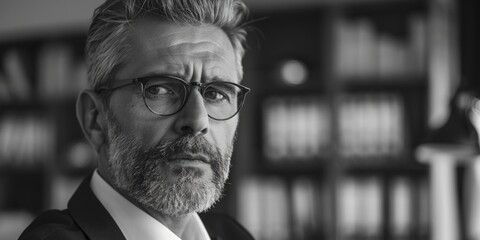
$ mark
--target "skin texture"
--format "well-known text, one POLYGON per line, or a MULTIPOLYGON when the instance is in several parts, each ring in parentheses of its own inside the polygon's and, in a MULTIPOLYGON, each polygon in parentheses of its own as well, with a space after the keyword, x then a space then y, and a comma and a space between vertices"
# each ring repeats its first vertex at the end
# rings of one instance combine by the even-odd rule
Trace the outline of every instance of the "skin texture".
MULTIPOLYGON (((228 81, 238 83, 236 60, 232 45, 225 33, 217 27, 204 25, 198 26, 180 25, 168 22, 161 19, 147 16, 140 19, 133 23, 130 42, 131 50, 128 60, 115 74, 115 80, 121 80, 159 74, 177 76, 188 82, 228 81)), ((231 147, 235 134, 238 121, 238 116, 226 121, 216 121, 208 117, 200 92, 194 88, 182 110, 177 114, 170 116, 159 116, 152 113, 145 107, 140 87, 136 83, 113 91, 111 96, 110 111, 117 120, 123 134, 132 139, 146 148, 155 147, 159 142, 173 140, 186 136, 202 136, 209 143, 223 152, 227 152, 231 147)), ((114 176, 109 166, 109 142, 106 109, 98 95, 94 91, 86 90, 79 97, 77 104, 77 116, 81 126, 87 138, 98 153, 98 171, 102 177, 128 199, 158 220, 180 237, 182 233, 190 215, 180 216, 166 215, 152 209, 143 207, 114 184, 114 176)), ((203 174, 196 175, 196 181, 212 181, 213 172, 210 164, 199 161, 181 161, 181 157, 175 161, 168 162, 179 167, 194 168, 203 174)), ((176 173, 163 169, 160 174, 166 174, 171 181, 175 182, 176 173)))

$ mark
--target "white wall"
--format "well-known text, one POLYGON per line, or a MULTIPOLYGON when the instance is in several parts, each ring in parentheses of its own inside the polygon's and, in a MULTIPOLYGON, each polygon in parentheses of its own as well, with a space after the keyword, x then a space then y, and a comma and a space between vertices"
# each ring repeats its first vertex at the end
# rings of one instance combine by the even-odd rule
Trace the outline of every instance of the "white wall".
MULTIPOLYGON (((30 36, 60 33, 67 31, 87 30, 94 9, 101 4, 104 0, 0 0, 0 40, 13 39, 25 36, 30 36)), ((247 5, 252 9, 260 9, 296 7, 326 4, 336 4, 346 2, 375 1, 386 1, 384 0, 244 0, 247 5)), ((387 0, 390 1, 403 1, 401 0, 387 0)))
POLYGON ((0 40, 19 37, 25 35, 33 35, 47 33, 54 33, 66 31, 74 31, 80 29, 87 29, 91 17, 95 8, 103 2, 103 0, 0 0, 0 40))

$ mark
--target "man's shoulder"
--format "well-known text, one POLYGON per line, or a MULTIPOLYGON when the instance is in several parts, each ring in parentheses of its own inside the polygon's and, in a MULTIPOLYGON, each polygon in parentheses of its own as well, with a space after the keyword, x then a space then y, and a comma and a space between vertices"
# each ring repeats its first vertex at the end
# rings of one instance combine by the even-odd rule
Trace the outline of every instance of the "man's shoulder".
POLYGON ((24 231, 18 240, 54 240, 59 239, 74 240, 87 239, 82 232, 75 223, 70 214, 68 210, 58 211, 60 210, 50 210, 40 214, 24 231))
POLYGON ((212 237, 212 240, 222 240, 226 239, 233 240, 252 240, 254 239, 250 233, 239 223, 235 219, 230 216, 226 214, 220 213, 200 213, 199 215, 207 230, 212 237))

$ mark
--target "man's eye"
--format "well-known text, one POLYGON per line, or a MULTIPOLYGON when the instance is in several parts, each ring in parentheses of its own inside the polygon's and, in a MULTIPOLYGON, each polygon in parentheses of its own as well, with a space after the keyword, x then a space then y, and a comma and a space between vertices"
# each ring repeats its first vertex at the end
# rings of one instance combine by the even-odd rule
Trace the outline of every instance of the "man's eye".
POLYGON ((152 95, 164 95, 173 94, 173 92, 169 89, 164 86, 160 85, 154 85, 156 86, 151 86, 146 89, 147 92, 152 95))
POLYGON ((229 100, 226 94, 223 93, 219 91, 213 90, 209 90, 204 93, 204 98, 211 101, 222 101, 229 100))

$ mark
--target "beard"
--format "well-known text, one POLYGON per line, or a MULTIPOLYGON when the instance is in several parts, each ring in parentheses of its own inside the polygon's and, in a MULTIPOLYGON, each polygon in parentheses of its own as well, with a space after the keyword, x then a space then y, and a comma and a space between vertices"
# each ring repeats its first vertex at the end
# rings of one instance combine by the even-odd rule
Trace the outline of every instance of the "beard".
POLYGON ((183 216, 192 212, 202 212, 207 210, 215 204, 221 197, 224 186, 228 177, 233 146, 233 140, 228 146, 224 153, 217 147, 208 142, 204 137, 183 136, 177 139, 162 141, 152 147, 145 147, 138 140, 123 133, 119 124, 112 112, 107 110, 107 120, 109 141, 108 168, 114 186, 143 207, 171 216, 183 216), (208 158, 212 173, 211 178, 201 177, 207 173, 203 169, 169 163, 172 156, 185 153, 192 154, 202 154, 208 158))

